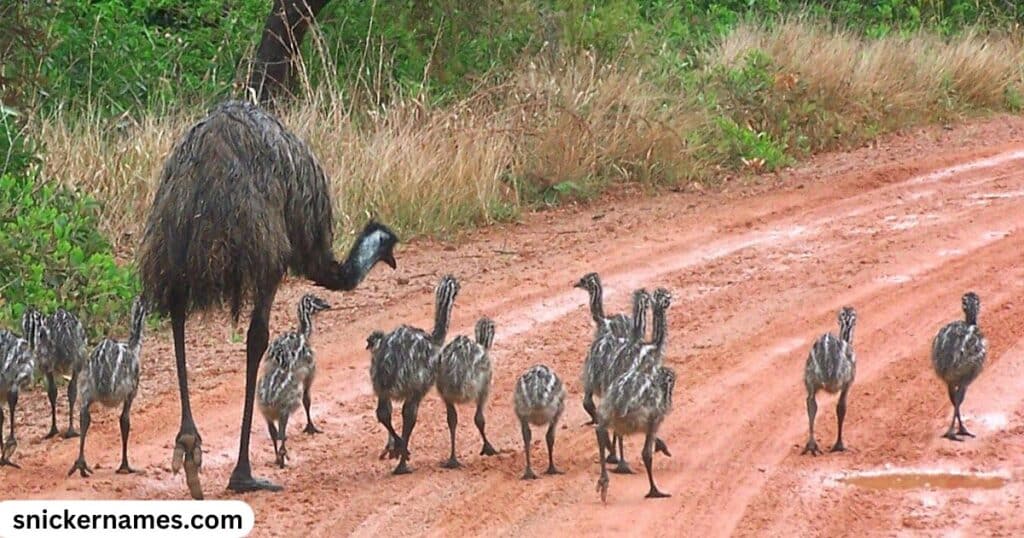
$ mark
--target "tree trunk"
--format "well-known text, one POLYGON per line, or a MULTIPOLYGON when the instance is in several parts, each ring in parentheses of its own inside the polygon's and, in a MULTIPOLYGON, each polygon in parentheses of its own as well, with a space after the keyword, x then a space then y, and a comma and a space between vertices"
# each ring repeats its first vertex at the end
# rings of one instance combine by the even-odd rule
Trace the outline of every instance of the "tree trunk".
POLYGON ((287 94, 296 53, 310 25, 329 0, 273 0, 273 5, 264 27, 261 40, 258 47, 247 86, 254 93, 261 104, 266 104, 282 94, 287 94))

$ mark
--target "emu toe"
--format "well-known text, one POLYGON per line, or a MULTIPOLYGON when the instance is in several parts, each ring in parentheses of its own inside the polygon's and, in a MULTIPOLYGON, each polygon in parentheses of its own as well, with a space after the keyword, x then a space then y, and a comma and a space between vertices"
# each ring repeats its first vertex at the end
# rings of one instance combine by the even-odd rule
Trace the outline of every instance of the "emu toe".
POLYGON ((442 462, 440 466, 447 469, 458 469, 462 467, 461 463, 454 457, 452 457, 442 462))
POLYGON ((65 439, 76 438, 80 435, 78 431, 72 428, 70 428, 64 432, 61 436, 65 439))
POLYGON ((55 437, 59 435, 61 433, 60 432, 56 426, 52 426, 50 430, 46 436, 44 436, 44 439, 50 439, 55 437))
POLYGON ((847 450, 842 442, 843 441, 838 441, 831 447, 830 452, 844 452, 847 450))
POLYGON ((87 464, 83 458, 78 458, 75 462, 70 469, 68 473, 69 477, 77 471, 80 473, 81 477, 87 477, 91 475, 93 471, 87 464))
POLYGON ((172 473, 177 474, 183 467, 186 474, 186 481, 192 497, 197 500, 203 499, 203 495, 199 472, 202 465, 202 458, 201 439, 197 432, 179 432, 172 455, 172 473))
POLYGON ((950 440, 960 442, 964 440, 957 436, 957 432, 953 429, 949 429, 943 436, 945 438, 950 440))
POLYGON ((481 452, 480 450, 480 455, 493 456, 499 454, 490 443, 485 442, 482 447, 481 452))
POLYGON ((316 427, 310 421, 306 426, 302 432, 310 435, 323 433, 323 430, 316 427))
POLYGON ((563 472, 557 469, 554 465, 551 465, 546 469, 545 474, 550 475, 559 475, 564 474, 563 472))
POLYGON ((1 459, 0 457, 0 467, 7 466, 9 466, 17 469, 21 469, 21 466, 11 461, 6 457, 2 457, 1 459))
POLYGON ((600 495, 602 503, 606 503, 607 499, 607 495, 609 483, 609 479, 606 475, 602 475, 598 480, 596 490, 600 495))
POLYGON ((132 468, 125 461, 116 471, 117 474, 133 474, 137 472, 136 470, 132 468))
POLYGON ((393 471, 392 474, 397 475, 401 475, 413 473, 413 469, 404 461, 400 461, 400 462, 393 471))
POLYGON ((810 454, 814 456, 821 455, 822 452, 814 440, 810 440, 805 446, 801 453, 803 455, 810 454))
POLYGON ((283 490, 283 487, 268 480, 255 478, 250 475, 237 472, 237 470, 232 475, 229 481, 228 489, 235 492, 240 493, 256 491, 270 491, 275 492, 283 490))
POLYGON ((667 493, 662 492, 653 486, 645 497, 648 498, 668 498, 672 496, 667 493))
POLYGON ((975 435, 967 430, 961 425, 957 432, 957 435, 962 436, 967 436, 972 438, 976 437, 975 435))
POLYGON ((523 480, 535 480, 538 478, 537 476, 532 469, 533 468, 527 468, 521 478, 523 480))
POLYGON ((619 460, 617 456, 613 453, 609 453, 606 458, 606 463, 611 464, 618 464, 619 460))
POLYGON ((17 440, 13 437, 9 437, 2 447, 2 450, 0 450, 0 459, 7 461, 10 465, 10 459, 14 454, 17 450, 18 446, 17 440))

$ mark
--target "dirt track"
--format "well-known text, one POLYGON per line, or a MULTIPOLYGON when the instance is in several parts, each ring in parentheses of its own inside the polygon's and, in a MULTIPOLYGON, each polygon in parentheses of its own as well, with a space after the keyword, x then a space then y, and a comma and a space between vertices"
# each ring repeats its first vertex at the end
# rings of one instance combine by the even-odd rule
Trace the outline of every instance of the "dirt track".
MULTIPOLYGON (((326 433, 312 438, 300 433, 305 418, 294 417, 290 434, 290 469, 277 470, 263 423, 257 418, 253 439, 255 472, 285 484, 286 493, 244 495, 257 514, 256 535, 580 534, 671 535, 1020 535, 1024 532, 1024 239, 1024 119, 1002 118, 974 125, 891 137, 875 147, 823 157, 755 187, 731 187, 716 193, 673 193, 652 199, 621 192, 584 209, 564 209, 528 216, 523 223, 469 233, 450 245, 424 240, 402 248, 398 272, 378 268, 363 287, 350 294, 322 293, 339 308, 320 316, 315 339, 321 369, 313 396, 314 416, 326 433), (674 449, 674 458, 655 457, 655 479, 673 498, 647 501, 637 438, 626 441, 635 476, 612 475, 608 505, 601 505, 594 488, 597 476, 596 447, 580 403, 579 372, 592 329, 582 292, 570 284, 591 269, 602 273, 609 312, 624 310, 633 287, 665 285, 674 291, 667 360, 679 372, 675 408, 660 433, 674 449), (502 454, 483 458, 469 408, 461 410, 458 440, 462 471, 438 468, 448 449, 443 407, 434 394, 423 404, 411 447, 415 474, 390 476, 391 463, 376 460, 385 436, 374 416, 364 335, 405 322, 430 326, 433 284, 443 271, 458 274, 462 283, 450 334, 469 333, 476 318, 486 313, 497 320, 494 386, 487 416, 489 437, 502 454), (801 371, 812 338, 834 327, 836 309, 850 303, 860 312, 855 341, 859 363, 847 420, 847 452, 814 458, 798 455, 807 435, 801 371), (940 325, 960 315, 960 295, 970 288, 982 297, 981 325, 990 341, 990 365, 966 396, 964 421, 979 437, 960 444, 940 439, 952 410, 927 358, 931 338, 940 325), (511 383, 525 368, 540 361, 552 365, 569 385, 570 399, 556 445, 556 462, 567 474, 523 483, 521 439, 511 408, 511 383), (1001 471, 1011 478, 1001 489, 866 490, 836 482, 843 472, 889 467, 1001 471)), ((115 410, 95 412, 86 455, 97 471, 91 478, 65 477, 77 451, 77 441, 43 441, 48 413, 42 390, 25 396, 19 422, 21 470, 2 469, 5 498, 186 498, 183 477, 170 475, 171 442, 179 421, 169 334, 159 334, 145 345, 143 393, 134 416, 130 457, 143 476, 114 475, 120 450, 115 410)), ((209 497, 221 498, 235 457, 243 378, 243 349, 219 317, 189 324, 194 407, 206 450, 203 485, 209 497)), ((295 300, 310 287, 290 281, 279 295, 272 328, 275 333, 293 324, 295 300)), ((818 441, 827 448, 835 437, 834 397, 819 396, 818 441)), ((542 435, 534 435, 535 462, 544 459, 542 435)))

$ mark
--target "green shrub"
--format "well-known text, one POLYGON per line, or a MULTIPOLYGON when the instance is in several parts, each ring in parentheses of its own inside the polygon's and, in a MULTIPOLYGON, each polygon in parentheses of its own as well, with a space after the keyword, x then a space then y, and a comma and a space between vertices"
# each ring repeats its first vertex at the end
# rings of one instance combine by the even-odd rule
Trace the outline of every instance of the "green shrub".
POLYGON ((48 313, 59 307, 68 308, 82 319, 91 337, 102 335, 115 325, 120 327, 130 307, 131 298, 138 292, 138 284, 130 268, 120 266, 115 260, 109 242, 97 229, 96 220, 97 205, 90 199, 65 188, 38 181, 33 174, 7 174, 0 177, 0 323, 11 326, 16 325, 25 308, 30 305, 48 313))

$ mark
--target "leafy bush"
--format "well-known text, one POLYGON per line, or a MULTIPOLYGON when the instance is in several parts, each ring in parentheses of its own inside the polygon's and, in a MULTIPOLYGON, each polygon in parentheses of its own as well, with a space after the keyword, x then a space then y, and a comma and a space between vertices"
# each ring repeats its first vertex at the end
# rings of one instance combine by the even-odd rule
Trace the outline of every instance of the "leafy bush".
POLYGON ((26 307, 30 305, 49 313, 62 306, 78 314, 92 337, 98 336, 124 319, 132 297, 138 292, 138 284, 130 268, 122 267, 116 263, 109 243, 96 227, 97 203, 65 188, 38 181, 33 174, 6 174, 0 177, 0 324, 15 325, 26 307))

